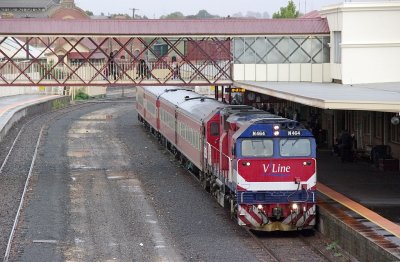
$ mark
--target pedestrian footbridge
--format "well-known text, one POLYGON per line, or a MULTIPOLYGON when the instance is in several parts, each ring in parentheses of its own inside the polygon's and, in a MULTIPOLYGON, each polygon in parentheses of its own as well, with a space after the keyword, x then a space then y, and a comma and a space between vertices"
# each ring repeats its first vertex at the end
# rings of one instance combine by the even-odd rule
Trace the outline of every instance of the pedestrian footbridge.
POLYGON ((288 20, 258 19, 169 20, 64 20, 42 19, 0 19, 0 86, 67 86, 142 85, 230 85, 236 80, 302 81, 323 80, 329 65, 329 29, 326 19, 321 18, 288 20))

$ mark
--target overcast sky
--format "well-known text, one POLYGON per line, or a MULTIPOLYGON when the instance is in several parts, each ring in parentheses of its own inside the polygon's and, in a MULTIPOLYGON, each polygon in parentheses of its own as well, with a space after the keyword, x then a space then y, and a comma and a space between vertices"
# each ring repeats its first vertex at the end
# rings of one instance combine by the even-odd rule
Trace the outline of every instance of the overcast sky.
MULTIPOLYGON (((204 9, 213 14, 217 14, 221 16, 225 16, 240 12, 245 15, 247 11, 253 11, 262 13, 266 11, 272 16, 274 12, 278 11, 280 7, 287 5, 288 0, 146 0, 139 1, 125 0, 75 0, 76 5, 85 11, 90 10, 97 16, 102 12, 106 15, 115 13, 132 14, 131 8, 137 8, 136 14, 141 15, 145 15, 149 18, 158 18, 162 15, 165 15, 176 11, 180 11, 185 15, 189 15, 196 14, 199 10, 204 9)), ((345 1, 343 0, 293 0, 298 8, 300 3, 300 11, 303 13, 313 10, 318 10, 322 6, 345 1)))

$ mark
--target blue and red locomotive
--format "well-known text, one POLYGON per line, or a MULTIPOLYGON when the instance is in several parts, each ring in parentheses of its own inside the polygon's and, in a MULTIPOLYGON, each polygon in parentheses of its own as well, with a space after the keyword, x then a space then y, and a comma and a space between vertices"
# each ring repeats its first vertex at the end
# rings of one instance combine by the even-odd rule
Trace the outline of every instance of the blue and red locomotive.
POLYGON ((269 231, 279 230, 286 231, 312 228, 316 221, 316 144, 311 132, 298 122, 278 116, 244 105, 227 105, 189 90, 170 87, 166 88, 154 87, 137 87, 137 105, 138 117, 161 142, 198 175, 202 184, 217 200, 222 206, 229 205, 232 213, 237 219, 239 225, 245 226, 256 230, 269 231))

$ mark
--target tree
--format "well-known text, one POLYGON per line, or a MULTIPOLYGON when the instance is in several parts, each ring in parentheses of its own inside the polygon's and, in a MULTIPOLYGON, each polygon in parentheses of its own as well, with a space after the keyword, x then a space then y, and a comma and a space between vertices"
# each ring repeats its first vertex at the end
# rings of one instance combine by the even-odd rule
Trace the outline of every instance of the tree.
POLYGON ((299 11, 296 10, 296 7, 293 1, 291 0, 289 0, 288 5, 285 7, 281 7, 279 12, 273 14, 273 18, 297 18, 299 15, 299 11))
POLYGON ((186 16, 186 19, 206 19, 215 18, 219 18, 219 16, 217 15, 213 15, 209 13, 207 12, 209 11, 204 10, 200 10, 196 15, 192 15, 186 16))
POLYGON ((92 11, 87 10, 87 11, 84 12, 89 16, 93 16, 94 15, 92 11))
POLYGON ((243 16, 244 15, 240 12, 236 13, 235 13, 231 16, 237 18, 242 18, 243 16))
POLYGON ((163 19, 185 19, 185 17, 182 12, 176 11, 178 12, 174 12, 164 16, 164 15, 159 18, 163 19))

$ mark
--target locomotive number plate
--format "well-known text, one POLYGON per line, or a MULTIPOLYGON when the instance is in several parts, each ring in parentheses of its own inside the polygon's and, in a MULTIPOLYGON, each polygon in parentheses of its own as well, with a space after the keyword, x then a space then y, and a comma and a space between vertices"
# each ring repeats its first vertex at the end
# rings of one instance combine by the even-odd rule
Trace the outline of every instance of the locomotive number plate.
POLYGON ((288 131, 288 136, 301 136, 301 132, 297 130, 292 130, 288 131))
POLYGON ((252 136, 266 136, 266 135, 265 131, 253 131, 252 134, 252 136))

